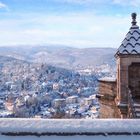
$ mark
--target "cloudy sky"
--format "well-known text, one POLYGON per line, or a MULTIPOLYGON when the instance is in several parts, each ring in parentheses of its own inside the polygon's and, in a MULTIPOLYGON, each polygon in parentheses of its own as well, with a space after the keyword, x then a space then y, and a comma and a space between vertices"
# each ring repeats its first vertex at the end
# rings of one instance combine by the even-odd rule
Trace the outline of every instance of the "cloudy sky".
POLYGON ((137 20, 140 25, 140 0, 0 0, 0 46, 7 45, 25 45, 27 44, 32 45, 37 44, 41 45, 50 44, 55 44, 71 46, 80 47, 118 47, 125 35, 128 31, 131 25, 131 19, 130 14, 133 12, 137 12, 138 15, 137 20))

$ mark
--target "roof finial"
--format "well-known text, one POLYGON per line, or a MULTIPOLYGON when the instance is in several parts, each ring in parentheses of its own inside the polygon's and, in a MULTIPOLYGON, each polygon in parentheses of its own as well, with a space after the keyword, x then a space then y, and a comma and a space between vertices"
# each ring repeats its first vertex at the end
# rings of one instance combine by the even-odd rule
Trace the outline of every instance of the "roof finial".
POLYGON ((137 14, 135 13, 133 13, 131 14, 132 18, 132 23, 131 21, 133 27, 134 26, 135 26, 137 22, 136 23, 136 18, 137 14))

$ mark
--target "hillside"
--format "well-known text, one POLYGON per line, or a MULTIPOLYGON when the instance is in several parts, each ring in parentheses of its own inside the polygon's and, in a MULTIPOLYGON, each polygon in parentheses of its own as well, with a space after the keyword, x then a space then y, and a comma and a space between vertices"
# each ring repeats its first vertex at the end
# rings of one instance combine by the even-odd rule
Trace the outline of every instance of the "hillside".
POLYGON ((104 64, 108 64, 114 66, 115 62, 114 60, 114 56, 116 49, 112 48, 83 48, 83 49, 67 47, 63 46, 16 46, 12 47, 8 46, 10 47, 0 47, 0 55, 3 56, 9 56, 17 59, 24 60, 28 61, 33 62, 45 63, 61 67, 67 68, 71 68, 76 69, 74 68, 81 67, 94 66, 104 64))

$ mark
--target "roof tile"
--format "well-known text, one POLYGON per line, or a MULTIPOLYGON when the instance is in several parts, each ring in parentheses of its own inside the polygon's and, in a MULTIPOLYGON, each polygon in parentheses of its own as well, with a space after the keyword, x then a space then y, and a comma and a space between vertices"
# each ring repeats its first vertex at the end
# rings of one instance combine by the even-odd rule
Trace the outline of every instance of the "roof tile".
MULTIPOLYGON (((132 24, 132 25, 129 31, 126 35, 124 40, 122 42, 120 46, 117 51, 116 55, 121 55, 125 54, 123 55, 130 54, 140 54, 140 31, 139 26, 135 25, 132 24)), ((133 17, 132 18, 133 20, 133 17)), ((133 21, 132 22, 133 24, 133 21)))

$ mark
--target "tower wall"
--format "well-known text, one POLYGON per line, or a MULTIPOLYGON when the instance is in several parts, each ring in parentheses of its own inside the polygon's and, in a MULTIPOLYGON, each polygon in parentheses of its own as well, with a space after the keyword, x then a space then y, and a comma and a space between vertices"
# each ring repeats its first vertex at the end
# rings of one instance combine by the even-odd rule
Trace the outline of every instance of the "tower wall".
POLYGON ((119 107, 120 107, 121 113, 126 115, 127 114, 127 110, 128 96, 129 79, 129 66, 133 63, 140 63, 140 55, 121 55, 117 57, 117 94, 116 101, 119 107))

